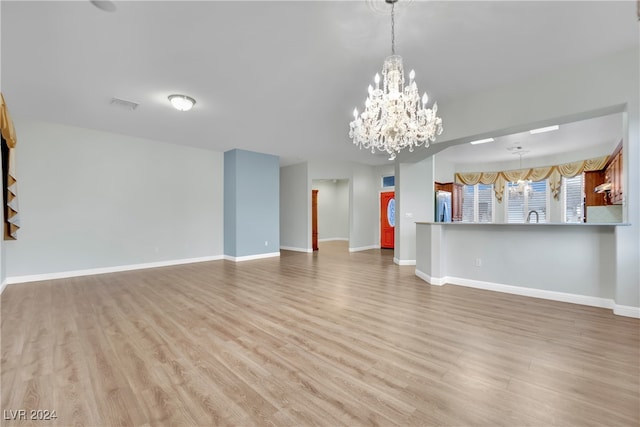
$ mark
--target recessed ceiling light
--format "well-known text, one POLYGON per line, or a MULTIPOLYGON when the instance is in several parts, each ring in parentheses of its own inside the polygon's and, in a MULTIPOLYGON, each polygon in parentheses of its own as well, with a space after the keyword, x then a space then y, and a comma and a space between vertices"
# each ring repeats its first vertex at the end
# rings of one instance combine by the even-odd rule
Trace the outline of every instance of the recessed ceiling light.
POLYGON ((554 125, 552 126, 551 126, 535 129, 529 131, 531 135, 532 134, 535 134, 547 132, 556 130, 560 129, 558 125, 554 125))
POLYGON ((494 139, 492 138, 485 138, 487 139, 483 139, 472 141, 471 140, 470 144, 474 145, 486 143, 490 142, 494 142, 494 139))
POLYGON ((188 111, 195 105, 196 101, 192 98, 188 96, 184 95, 175 94, 168 97, 168 98, 171 103, 173 107, 180 111, 188 111))

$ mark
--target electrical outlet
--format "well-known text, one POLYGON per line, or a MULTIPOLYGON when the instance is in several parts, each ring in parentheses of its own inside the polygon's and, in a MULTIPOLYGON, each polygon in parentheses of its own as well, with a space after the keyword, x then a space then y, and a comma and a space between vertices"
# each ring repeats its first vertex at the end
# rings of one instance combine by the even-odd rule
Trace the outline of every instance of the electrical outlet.
POLYGON ((475 266, 480 267, 482 266, 482 259, 480 258, 476 258, 475 262, 475 266))

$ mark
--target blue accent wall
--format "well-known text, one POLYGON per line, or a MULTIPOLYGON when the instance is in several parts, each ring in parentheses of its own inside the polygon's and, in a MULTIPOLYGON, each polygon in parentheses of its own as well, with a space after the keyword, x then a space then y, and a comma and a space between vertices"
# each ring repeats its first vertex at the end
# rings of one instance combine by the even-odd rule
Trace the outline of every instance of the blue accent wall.
POLYGON ((235 235, 236 225, 236 150, 224 152, 224 194, 223 198, 224 204, 224 254, 235 256, 236 250, 236 239, 235 235))
POLYGON ((229 256, 238 257, 278 252, 280 246, 279 237, 280 233, 279 226, 279 178, 280 170, 278 157, 271 155, 235 149, 224 153, 224 253, 229 256))

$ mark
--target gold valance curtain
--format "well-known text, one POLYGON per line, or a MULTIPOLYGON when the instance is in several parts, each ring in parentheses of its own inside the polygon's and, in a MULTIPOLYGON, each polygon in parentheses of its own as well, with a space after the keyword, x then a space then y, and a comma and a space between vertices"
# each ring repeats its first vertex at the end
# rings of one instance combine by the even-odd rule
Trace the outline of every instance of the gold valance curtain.
POLYGON ((559 201, 562 177, 570 178, 580 174, 586 171, 594 171, 601 170, 607 162, 609 156, 602 156, 604 157, 595 158, 552 166, 494 172, 481 172, 459 173, 455 173, 455 182, 466 185, 485 184, 494 184, 494 191, 498 202, 502 202, 505 187, 508 182, 514 182, 521 180, 541 181, 548 178, 550 189, 554 198, 559 201))
POLYGON ((0 124, 2 163, 2 173, 4 209, 4 240, 15 240, 17 237, 17 232, 19 228, 19 222, 17 192, 17 183, 15 170, 14 149, 17 142, 15 129, 5 102, 4 96, 0 92, 0 124))

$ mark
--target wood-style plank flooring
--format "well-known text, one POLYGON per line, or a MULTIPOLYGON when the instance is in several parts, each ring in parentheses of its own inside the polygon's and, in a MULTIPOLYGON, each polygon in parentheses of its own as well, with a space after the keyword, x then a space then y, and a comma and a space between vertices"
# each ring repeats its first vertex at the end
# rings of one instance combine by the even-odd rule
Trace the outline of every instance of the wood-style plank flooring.
POLYGON ((2 425, 73 426, 189 425, 194 426, 287 426, 434 425, 457 426, 640 426, 640 320, 615 316, 608 310, 452 286, 432 287, 414 276, 414 268, 393 265, 391 251, 376 250, 348 254, 345 242, 326 242, 315 255, 282 251, 282 257, 239 263, 221 261, 9 286, 1 296, 1 395, 2 425), (53 421, 30 420, 31 410, 57 411, 53 421), (17 410, 26 410, 26 420, 11 420, 17 410))

